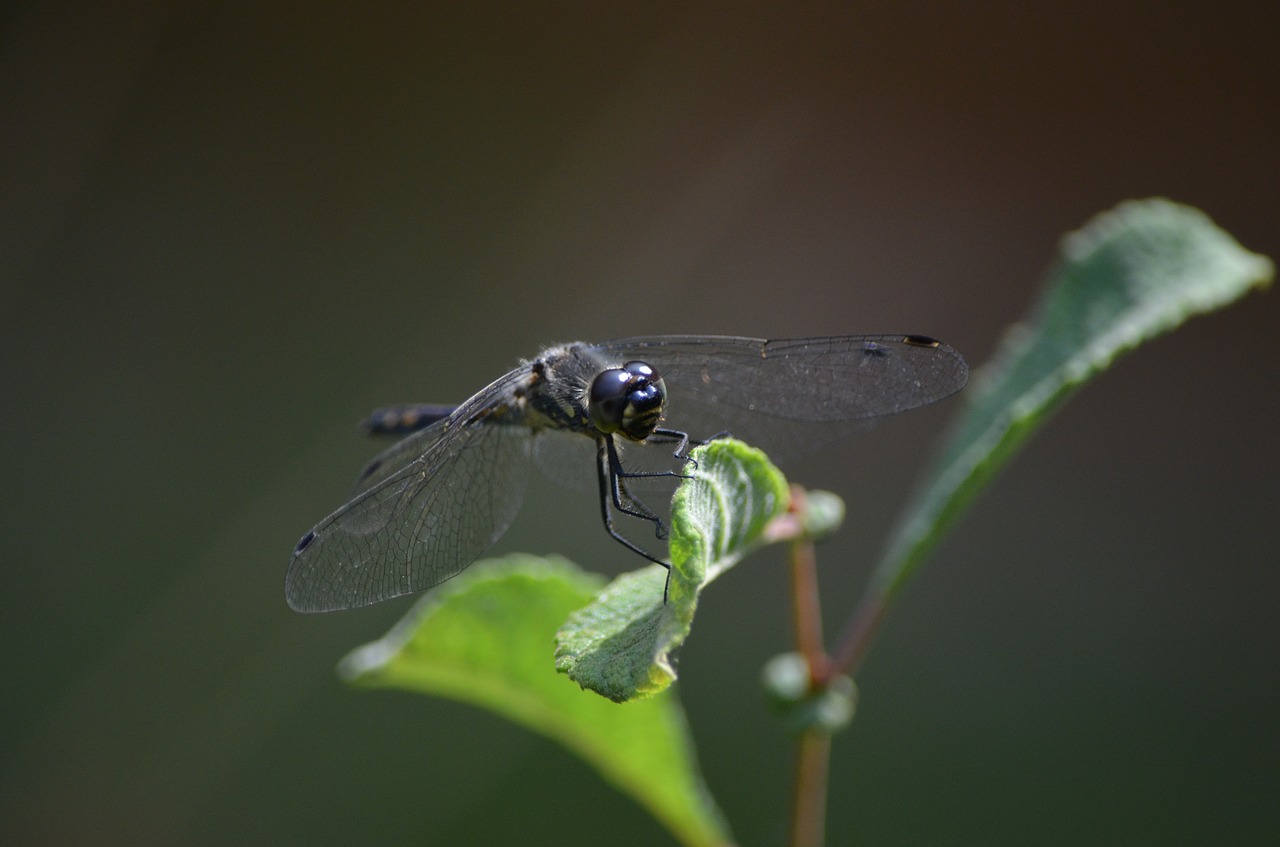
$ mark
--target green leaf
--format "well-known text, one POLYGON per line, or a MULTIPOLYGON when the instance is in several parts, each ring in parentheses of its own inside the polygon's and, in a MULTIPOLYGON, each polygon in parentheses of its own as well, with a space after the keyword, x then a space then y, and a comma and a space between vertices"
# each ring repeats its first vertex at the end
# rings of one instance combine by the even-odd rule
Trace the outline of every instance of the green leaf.
POLYGON ((476 564, 426 597, 382 639, 353 651, 340 665, 340 673, 355 685, 396 688, 447 697, 483 707, 558 741, 597 769, 605 779, 644 807, 685 845, 726 845, 731 838, 699 774, 683 711, 673 692, 624 708, 580 689, 554 671, 552 660, 553 635, 569 613, 589 601, 603 582, 562 559, 512 556, 476 564))
POLYGON ((657 564, 620 576, 593 602, 573 615, 557 634, 556 667, 582 686, 617 702, 646 698, 666 689, 676 677, 670 654, 687 638, 701 589, 762 542, 762 532, 770 520, 786 511, 789 500, 786 480, 761 452, 733 439, 718 439, 690 453, 697 466, 676 491, 672 503, 670 554, 672 565, 666 603, 663 597, 667 572, 657 564))
POLYGON ((1161 199, 1125 202, 1064 239, 1058 264, 1050 276, 1041 304, 1026 322, 1013 327, 991 363, 974 380, 967 394, 967 407, 932 473, 894 534, 874 578, 873 592, 888 598, 897 592, 966 504, 1056 407, 1092 376, 1106 369, 1117 355, 1174 328, 1192 316, 1227 305, 1255 287, 1267 287, 1275 270, 1268 258, 1248 252, 1198 210, 1161 199))

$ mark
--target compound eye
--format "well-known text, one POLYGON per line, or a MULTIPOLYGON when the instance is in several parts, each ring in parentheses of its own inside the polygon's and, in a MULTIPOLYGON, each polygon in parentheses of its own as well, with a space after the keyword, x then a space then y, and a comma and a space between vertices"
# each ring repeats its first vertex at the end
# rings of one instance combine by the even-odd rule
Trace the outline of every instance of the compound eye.
POLYGON ((621 432, 629 438, 640 441, 648 437, 657 426, 663 414, 665 402, 665 385, 659 377, 651 381, 646 379, 642 385, 634 386, 627 396, 627 404, 624 410, 621 432))
POLYGON ((620 431, 622 428, 630 385, 634 376, 621 368, 610 368, 597 375, 592 382, 589 395, 589 414, 593 425, 601 432, 607 434, 620 431))
POLYGON ((653 368, 648 363, 638 360, 632 360, 625 363, 621 369, 639 380, 654 381, 659 378, 653 368))
POLYGON ((640 361, 629 361, 620 368, 611 368, 600 373, 592 382, 589 398, 589 412, 592 423, 598 431, 605 434, 620 433, 630 439, 640 441, 652 434, 662 416, 665 402, 665 385, 650 365, 640 361))

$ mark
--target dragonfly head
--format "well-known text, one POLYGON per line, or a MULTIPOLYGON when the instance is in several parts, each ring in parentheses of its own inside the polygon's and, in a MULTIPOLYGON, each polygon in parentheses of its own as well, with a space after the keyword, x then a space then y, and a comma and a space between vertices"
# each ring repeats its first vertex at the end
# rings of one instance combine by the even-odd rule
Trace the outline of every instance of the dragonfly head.
POLYGON ((644 362, 633 359, 621 367, 604 370, 593 379, 589 395, 589 412, 592 423, 602 434, 618 433, 632 440, 640 441, 652 434, 663 414, 666 397, 664 382, 651 366, 644 362))

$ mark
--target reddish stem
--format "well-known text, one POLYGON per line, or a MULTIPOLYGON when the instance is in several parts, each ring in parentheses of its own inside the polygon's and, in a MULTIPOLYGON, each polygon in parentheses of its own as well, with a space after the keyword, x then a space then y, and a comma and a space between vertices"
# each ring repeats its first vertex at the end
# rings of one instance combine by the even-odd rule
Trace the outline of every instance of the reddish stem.
POLYGON ((815 553, 813 543, 804 538, 791 542, 789 554, 791 568, 793 612, 797 650, 805 659, 809 670, 811 691, 821 687, 829 677, 829 658, 824 649, 815 553))
POLYGON ((803 733, 799 741, 797 753, 791 838, 790 847, 822 847, 825 835, 825 813, 831 736, 826 733, 811 730, 803 733))
MULTIPOLYGON (((824 648, 815 551, 813 543, 803 536, 802 529, 789 545, 789 554, 796 647, 805 660, 809 673, 809 689, 811 693, 821 690, 829 682, 831 662, 824 648)), ((825 836, 825 813, 829 766, 830 734, 809 729, 801 735, 798 743, 793 797, 791 847, 821 847, 825 836)), ((807 505, 803 490, 793 486, 791 511, 793 516, 802 516, 807 505)))

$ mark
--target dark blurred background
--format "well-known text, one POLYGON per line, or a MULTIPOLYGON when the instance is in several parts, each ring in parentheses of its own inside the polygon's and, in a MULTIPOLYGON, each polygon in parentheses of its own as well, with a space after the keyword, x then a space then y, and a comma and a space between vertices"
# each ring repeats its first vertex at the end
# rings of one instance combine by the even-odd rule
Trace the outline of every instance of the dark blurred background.
MULTIPOLYGON (((0 12, 0 348, 3 352, 4 690, 0 720, 0 842, 7 844, 278 844, 665 843, 665 833, 569 754, 494 717, 450 702, 343 688, 332 668, 345 651, 382 634, 409 601, 331 616, 296 616, 283 604, 282 573, 298 536, 339 503, 373 449, 353 427, 373 405, 409 400, 458 401, 549 342, 675 332, 781 336, 904 331, 940 336, 980 364, 1029 304, 1062 234, 1125 198, 1163 195, 1201 207, 1250 249, 1280 256, 1277 23, 1271 3, 661 4, 633 11, 578 4, 369 5, 26 2, 0 12)), ((1275 843, 1280 837, 1280 629, 1277 296, 1273 292, 1199 320, 1125 359, 1066 407, 978 502, 891 616, 862 674, 859 717, 833 748, 830 843, 1275 843)), ((790 643, 782 558, 770 550, 713 586, 682 656, 680 686, 710 785, 745 846, 782 843, 792 749, 761 703, 758 668, 790 643)), ((844 621, 929 449, 959 406, 955 401, 898 419, 788 471, 793 479, 846 496, 850 520, 820 557, 828 629, 844 621)), ((606 574, 637 566, 600 530, 592 497, 538 482, 501 550, 559 551, 606 574)))

